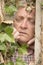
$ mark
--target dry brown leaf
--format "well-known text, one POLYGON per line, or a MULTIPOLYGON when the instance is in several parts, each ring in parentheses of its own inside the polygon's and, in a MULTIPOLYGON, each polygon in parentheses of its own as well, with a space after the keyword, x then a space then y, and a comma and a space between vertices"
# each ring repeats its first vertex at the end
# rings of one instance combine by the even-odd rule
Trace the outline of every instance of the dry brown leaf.
POLYGON ((0 51, 0 62, 3 63, 4 63, 4 60, 2 55, 0 51))
POLYGON ((7 20, 5 21, 1 21, 4 23, 8 24, 12 24, 14 22, 11 20, 7 20))

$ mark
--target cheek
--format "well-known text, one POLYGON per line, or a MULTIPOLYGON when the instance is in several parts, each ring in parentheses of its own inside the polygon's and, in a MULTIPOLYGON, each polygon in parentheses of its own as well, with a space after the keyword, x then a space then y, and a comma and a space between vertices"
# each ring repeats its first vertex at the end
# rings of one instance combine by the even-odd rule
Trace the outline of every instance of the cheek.
POLYGON ((32 36, 35 34, 35 26, 32 26, 28 27, 28 31, 31 37, 32 36))
POLYGON ((34 34, 35 32, 35 27, 32 27, 31 30, 34 34))
POLYGON ((19 26, 19 25, 15 20, 14 25, 14 26, 17 30, 19 26))

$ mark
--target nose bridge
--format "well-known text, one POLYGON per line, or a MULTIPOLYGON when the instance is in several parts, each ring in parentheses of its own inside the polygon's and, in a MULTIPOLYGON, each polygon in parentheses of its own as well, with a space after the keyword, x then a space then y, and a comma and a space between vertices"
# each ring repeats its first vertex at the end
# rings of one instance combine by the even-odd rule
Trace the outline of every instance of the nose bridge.
POLYGON ((22 21, 21 27, 26 28, 27 26, 27 18, 23 18, 25 19, 22 21))
POLYGON ((26 23, 27 19, 25 16, 24 21, 24 25, 26 23))

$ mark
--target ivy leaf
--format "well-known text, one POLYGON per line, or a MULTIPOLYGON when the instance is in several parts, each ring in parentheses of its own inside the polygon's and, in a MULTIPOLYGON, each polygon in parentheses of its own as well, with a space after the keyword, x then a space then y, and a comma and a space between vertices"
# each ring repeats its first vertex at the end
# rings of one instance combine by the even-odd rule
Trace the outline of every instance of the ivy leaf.
POLYGON ((27 50, 24 48, 19 48, 18 52, 21 54, 27 54, 27 50))
POLYGON ((6 41, 14 43, 14 39, 9 36, 6 34, 4 34, 5 39, 6 41))
MULTIPOLYGON (((0 25, 0 32, 4 32, 5 30, 8 26, 12 29, 12 26, 10 24, 2 23, 0 25)), ((8 32, 8 31, 7 30, 7 32, 8 32)))
POLYGON ((27 54, 27 46, 26 45, 22 45, 22 46, 18 48, 18 52, 21 54, 27 54))
POLYGON ((10 47, 10 48, 8 52, 9 53, 8 56, 12 56, 15 50, 15 48, 14 45, 10 47), (9 52, 10 52, 10 53, 9 52))
POLYGON ((24 64, 20 62, 16 62, 16 65, 22 65, 24 64))
POLYGON ((0 32, 4 31, 4 28, 7 26, 3 23, 1 24, 0 25, 0 32))
POLYGON ((16 65, 27 65, 25 61, 24 61, 20 58, 18 57, 16 60, 16 65))
POLYGON ((41 2, 41 6, 43 6, 43 2, 41 2))
POLYGON ((10 37, 12 35, 13 29, 11 26, 7 26, 5 29, 5 31, 10 37))
POLYGON ((5 38, 3 33, 0 33, 0 41, 3 42, 5 41, 5 38))
POLYGON ((4 65, 4 63, 0 63, 0 65, 4 65))
POLYGON ((10 6, 6 5, 5 7, 5 11, 8 15, 12 16, 13 15, 16 10, 17 12, 17 8, 15 6, 11 5, 10 6))
POLYGON ((6 41, 14 43, 15 42, 14 39, 5 33, 0 33, 0 41, 2 42, 6 41))
POLYGON ((11 61, 7 63, 5 64, 7 65, 13 65, 15 64, 11 61))
POLYGON ((3 42, 1 45, 0 43, 0 50, 2 51, 6 51, 6 46, 3 42))

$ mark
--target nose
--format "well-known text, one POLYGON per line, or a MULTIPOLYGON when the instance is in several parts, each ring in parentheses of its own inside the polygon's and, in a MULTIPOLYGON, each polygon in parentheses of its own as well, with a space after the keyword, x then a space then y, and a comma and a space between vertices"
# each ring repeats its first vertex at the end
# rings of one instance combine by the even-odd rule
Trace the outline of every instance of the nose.
POLYGON ((27 20, 25 18, 21 23, 20 27, 24 29, 27 29, 27 20))

